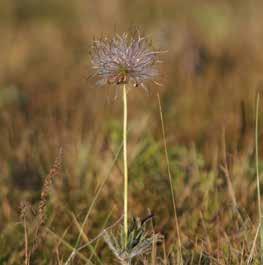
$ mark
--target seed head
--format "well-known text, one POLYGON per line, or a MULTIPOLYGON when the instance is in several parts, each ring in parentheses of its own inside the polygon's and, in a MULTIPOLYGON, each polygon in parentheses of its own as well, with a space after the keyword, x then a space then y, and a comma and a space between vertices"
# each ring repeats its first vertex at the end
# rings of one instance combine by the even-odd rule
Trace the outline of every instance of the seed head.
POLYGON ((144 82, 148 80, 153 80, 158 74, 158 70, 156 69, 157 57, 158 52, 151 49, 150 43, 148 39, 140 36, 138 32, 131 35, 124 33, 121 35, 116 35, 110 39, 106 37, 94 41, 92 47, 91 62, 92 66, 99 81, 98 82, 100 85, 111 84, 117 85, 130 83, 135 86, 143 85, 144 82))

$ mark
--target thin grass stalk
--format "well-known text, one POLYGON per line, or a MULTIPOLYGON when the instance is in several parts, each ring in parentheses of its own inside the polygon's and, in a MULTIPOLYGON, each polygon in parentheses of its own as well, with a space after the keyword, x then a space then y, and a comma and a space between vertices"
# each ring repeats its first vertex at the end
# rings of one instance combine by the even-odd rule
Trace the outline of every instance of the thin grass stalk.
POLYGON ((247 260, 247 265, 251 264, 251 262, 253 258, 254 253, 256 246, 257 239, 260 228, 260 223, 257 228, 255 236, 253 242, 249 256, 247 260))
MULTIPOLYGON (((57 239, 58 240, 66 247, 70 250, 72 251, 71 256, 75 254, 87 264, 90 265, 94 265, 88 258, 76 249, 69 243, 65 240, 50 229, 49 228, 45 228, 46 232, 50 234, 52 237, 57 239), (72 254, 73 252, 74 254, 72 254)), ((66 265, 69 264, 70 260, 69 258, 64 264, 66 265)))
POLYGON ((237 203, 235 194, 233 186, 231 179, 228 165, 227 160, 226 144, 225 129, 225 128, 223 129, 222 138, 223 156, 223 166, 221 167, 225 175, 227 183, 228 191, 229 194, 233 204, 233 206, 236 210, 237 206, 237 203))
POLYGON ((263 232, 262 221, 261 202, 260 182, 259 169, 259 162, 258 143, 258 139, 259 119, 259 111, 260 95, 260 91, 257 92, 256 107, 256 111, 255 130, 255 153, 256 169, 257 187, 258 207, 259 220, 260 232, 260 251, 261 265, 263 262, 263 232))
MULTIPOLYGON (((86 215, 82 224, 81 229, 83 231, 86 224, 93 208, 94 208, 96 201, 97 203, 98 198, 104 187, 106 182, 107 181, 114 166, 120 154, 123 147, 123 144, 121 144, 117 152, 111 165, 108 173, 105 177, 97 190, 95 195, 93 199, 86 215)), ((83 234, 80 230, 74 249, 73 247, 73 251, 70 255, 65 263, 65 265, 67 265, 75 255, 81 239, 81 235, 83 234)))
POLYGON ((24 228, 24 234, 25 254, 24 253, 25 257, 25 265, 29 265, 30 263, 30 257, 28 243, 28 233, 27 224, 24 216, 23 220, 24 228))
POLYGON ((183 263, 182 252, 182 246, 181 242, 179 225, 178 220, 176 207, 175 196, 172 182, 172 178, 170 166, 168 151, 167 146, 165 129, 164 124, 163 114, 160 97, 159 93, 157 93, 159 108, 161 123, 163 139, 164 145, 166 162, 167 166, 168 173, 170 186, 172 199, 173 206, 174 212, 174 217, 176 229, 177 236, 178 240, 179 254, 179 265, 182 265, 183 263))
POLYGON ((127 91, 126 84, 124 84, 123 87, 123 155, 124 175, 124 224, 125 242, 125 246, 127 245, 128 235, 128 175, 127 156, 127 91))

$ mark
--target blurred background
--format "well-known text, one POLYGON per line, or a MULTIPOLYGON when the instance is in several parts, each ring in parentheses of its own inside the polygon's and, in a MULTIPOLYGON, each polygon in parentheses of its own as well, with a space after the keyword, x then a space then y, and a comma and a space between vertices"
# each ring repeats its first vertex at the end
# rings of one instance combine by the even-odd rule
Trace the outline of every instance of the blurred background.
MULTIPOLYGON (((149 93, 138 87, 129 92, 129 122, 130 204, 132 214, 145 215, 148 207, 157 213, 159 226, 164 232, 174 228, 171 220, 172 208, 163 147, 157 93, 160 93, 176 193, 180 198, 178 203, 181 225, 193 228, 192 233, 196 235, 195 225, 188 223, 192 208, 207 206, 207 193, 214 188, 226 190, 226 182, 219 170, 220 163, 224 157, 224 143, 226 143, 227 159, 236 176, 246 176, 247 180, 233 179, 238 198, 244 207, 248 202, 252 213, 257 202, 250 203, 255 196, 254 171, 251 166, 254 147, 253 133, 256 91, 262 86, 263 52, 263 30, 262 1, 228 0, 213 1, 179 0, 67 0, 13 0, 0 2, 0 202, 0 229, 4 231, 10 222, 18 218, 20 201, 26 199, 33 203, 38 200, 43 178, 52 164, 61 145, 64 151, 62 178, 55 180, 55 191, 52 196, 53 206, 57 211, 52 214, 55 225, 59 216, 63 216, 65 224, 70 223, 70 215, 65 213, 65 208, 75 213, 82 220, 98 186, 109 173, 109 177, 89 222, 93 234, 100 229, 101 220, 105 220, 110 210, 113 221, 122 211, 122 156, 110 172, 111 165, 121 142, 122 124, 122 105, 118 87, 98 87, 95 80, 88 78, 91 74, 89 59, 90 44, 94 38, 129 31, 137 27, 152 40, 155 48, 168 52, 161 55, 160 76, 159 81, 163 86, 148 83, 149 93), (190 194, 195 194, 196 202, 191 201, 190 194)), ((218 197, 213 203, 214 209, 220 205, 218 197)), ((67 240, 74 240, 73 232, 67 240)), ((6 235, 7 242, 13 241, 6 235)))

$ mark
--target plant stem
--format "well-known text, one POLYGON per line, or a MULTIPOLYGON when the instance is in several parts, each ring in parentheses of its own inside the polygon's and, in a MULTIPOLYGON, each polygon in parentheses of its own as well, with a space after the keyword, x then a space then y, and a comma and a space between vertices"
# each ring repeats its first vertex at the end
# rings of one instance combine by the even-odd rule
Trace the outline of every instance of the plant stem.
POLYGON ((259 218, 260 236, 260 242, 261 262, 263 262, 263 252, 262 254, 263 248, 263 232, 262 219, 261 200, 260 184, 259 167, 259 163, 258 144, 258 131, 259 125, 258 127, 259 117, 259 109, 260 95, 260 91, 257 92, 256 108, 256 112, 255 129, 255 152, 256 168, 257 186, 258 205, 259 218))
POLYGON ((174 212, 174 217, 176 230, 178 241, 179 253, 178 260, 178 264, 181 265, 183 264, 182 249, 182 245, 180 236, 180 232, 178 219, 176 207, 176 203, 173 185, 172 180, 172 175, 171 171, 169 158, 167 145, 165 128, 164 123, 164 121, 162 107, 159 93, 157 93, 158 102, 160 115, 161 125, 162 132, 164 145, 165 153, 166 165, 167 163, 167 168, 169 179, 171 193, 173 206, 174 212))
POLYGON ((123 87, 123 152, 124 172, 124 224, 125 242, 125 246, 127 245, 128 235, 128 175, 127 156, 127 93, 126 84, 124 84, 123 87))
POLYGON ((24 255, 25 257, 25 265, 29 265, 30 255, 29 257, 28 244, 28 235, 27 224, 24 216, 23 220, 24 218, 23 222, 24 226, 24 231, 25 251, 24 255))

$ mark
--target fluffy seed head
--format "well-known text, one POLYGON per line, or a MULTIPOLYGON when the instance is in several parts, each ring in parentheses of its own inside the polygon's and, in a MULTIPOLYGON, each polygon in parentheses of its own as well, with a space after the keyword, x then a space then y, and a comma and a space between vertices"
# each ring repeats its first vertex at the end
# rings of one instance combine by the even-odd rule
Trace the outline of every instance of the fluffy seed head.
POLYGON ((92 46, 91 61, 92 66, 99 81, 98 82, 100 85, 111 84, 117 85, 130 83, 136 86, 143 85, 144 82, 148 80, 153 80, 158 74, 156 67, 156 63, 158 62, 157 57, 158 52, 151 49, 151 46, 147 38, 140 36, 138 32, 131 35, 124 33, 121 35, 116 35, 110 39, 105 37, 94 41, 92 46))

